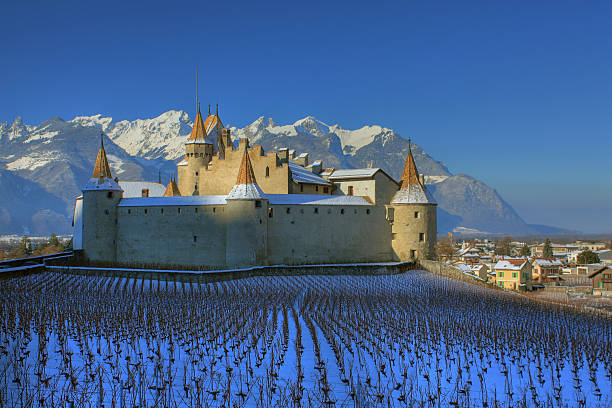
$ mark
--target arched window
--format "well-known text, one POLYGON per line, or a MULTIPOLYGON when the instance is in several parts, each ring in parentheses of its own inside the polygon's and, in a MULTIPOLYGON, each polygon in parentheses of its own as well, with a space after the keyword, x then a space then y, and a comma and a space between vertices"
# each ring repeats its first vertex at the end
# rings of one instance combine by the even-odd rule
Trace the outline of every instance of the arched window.
POLYGON ((267 165, 265 172, 265 177, 269 177, 270 173, 269 167, 267 165))

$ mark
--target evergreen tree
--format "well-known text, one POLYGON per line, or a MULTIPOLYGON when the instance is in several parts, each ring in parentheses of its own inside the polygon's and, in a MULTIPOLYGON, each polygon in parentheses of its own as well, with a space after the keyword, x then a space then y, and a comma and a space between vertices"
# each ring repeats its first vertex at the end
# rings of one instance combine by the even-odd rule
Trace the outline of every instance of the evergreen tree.
POLYGON ((520 254, 521 256, 526 257, 530 256, 531 254, 531 253, 530 249, 526 243, 525 243, 521 249, 520 254))
POLYGON ((546 258, 551 258, 553 257, 553 253, 550 239, 548 238, 547 238, 544 245, 543 252, 543 257, 546 258))
POLYGON ((595 253, 589 250, 585 250, 578 255, 577 259, 577 263, 580 264, 588 264, 599 263, 600 261, 599 256, 595 253))
POLYGON ((27 235, 23 235, 20 243, 19 248, 21 252, 25 253, 26 257, 30 255, 32 251, 32 246, 31 241, 27 235))

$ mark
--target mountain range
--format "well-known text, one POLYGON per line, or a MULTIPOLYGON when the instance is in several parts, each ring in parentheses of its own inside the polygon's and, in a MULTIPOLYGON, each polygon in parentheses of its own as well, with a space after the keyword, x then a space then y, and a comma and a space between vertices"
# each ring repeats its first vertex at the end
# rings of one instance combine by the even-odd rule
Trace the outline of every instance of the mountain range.
MULTIPOLYGON (((157 181, 160 175, 165 182, 176 171, 175 164, 184 154, 184 143, 191 130, 192 122, 186 112, 171 110, 155 118, 116 122, 102 115, 80 116, 68 121, 55 117, 35 126, 26 125, 19 117, 12 124, 0 123, 0 233, 34 234, 70 233, 74 200, 80 193, 80 188, 89 179, 100 142, 100 133, 104 134, 103 138, 113 174, 123 180, 144 180, 157 181)), ((309 153, 311 160, 322 160, 324 167, 347 168, 379 167, 397 180, 400 176, 408 150, 409 142, 391 129, 376 125, 349 131, 337 125, 328 125, 310 116, 289 125, 277 125, 271 118, 261 117, 244 128, 230 127, 234 141, 246 136, 252 145, 261 144, 265 151, 273 151, 283 147, 309 153)), ((527 224, 495 190, 473 177, 465 174, 453 174, 443 162, 435 160, 416 144, 412 144, 412 149, 419 171, 425 174, 428 186, 438 203, 438 232, 465 231, 507 234, 523 234, 538 233, 538 228, 527 224)))

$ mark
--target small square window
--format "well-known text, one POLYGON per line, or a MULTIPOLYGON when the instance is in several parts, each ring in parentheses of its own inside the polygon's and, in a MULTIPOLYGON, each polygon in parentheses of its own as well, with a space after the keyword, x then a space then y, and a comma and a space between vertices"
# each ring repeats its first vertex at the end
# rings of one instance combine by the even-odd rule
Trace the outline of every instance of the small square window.
POLYGON ((262 205, 261 200, 255 200, 255 206, 256 208, 260 208, 262 205))
POLYGON ((420 217, 420 213, 417 211, 415 211, 414 216, 414 218, 418 218, 420 217))
POLYGON ((316 206, 314 209, 314 213, 317 214, 318 214, 318 209, 316 206))
POLYGON ((328 187, 324 187, 323 191, 326 195, 329 191, 329 188, 328 187))
POLYGON ((197 206, 195 209, 195 213, 198 213, 198 209, 197 206))
POLYGON ((144 214, 148 214, 148 209, 144 209, 144 214))
POLYGON ((425 240, 425 234, 423 233, 419 233, 419 242, 424 242, 425 240))
POLYGON ((288 206, 286 209, 286 213, 289 214, 290 214, 290 209, 288 206))
POLYGON ((366 209, 366 214, 369 215, 370 213, 370 209, 366 209))
POLYGON ((340 214, 344 214, 344 209, 341 209, 340 212, 340 214))
POLYGON ((194 243, 197 242, 197 236, 194 235, 193 237, 193 241, 194 243))
POLYGON ((108 191, 107 197, 111 199, 113 198, 113 193, 111 190, 109 193, 108 191))

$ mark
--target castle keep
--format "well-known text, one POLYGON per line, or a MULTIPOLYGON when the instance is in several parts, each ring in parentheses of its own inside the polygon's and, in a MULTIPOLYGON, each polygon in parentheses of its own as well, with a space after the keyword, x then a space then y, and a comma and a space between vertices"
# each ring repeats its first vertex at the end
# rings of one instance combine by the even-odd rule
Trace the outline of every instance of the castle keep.
POLYGON ((82 251, 84 258, 93 262, 115 263, 119 265, 176 265, 221 268, 284 264, 290 265, 398 261, 432 258, 436 239, 436 205, 418 172, 410 149, 399 184, 380 169, 324 169, 321 162, 310 163, 307 153, 299 155, 288 149, 266 152, 259 146, 250 146, 246 138, 234 146, 229 129, 224 128, 218 114, 209 114, 205 121, 198 109, 193 129, 185 145, 185 158, 177 164, 177 180, 171 179, 167 186, 148 182, 123 182, 113 179, 104 148, 101 144, 92 176, 76 202, 74 222, 74 249, 82 251))

